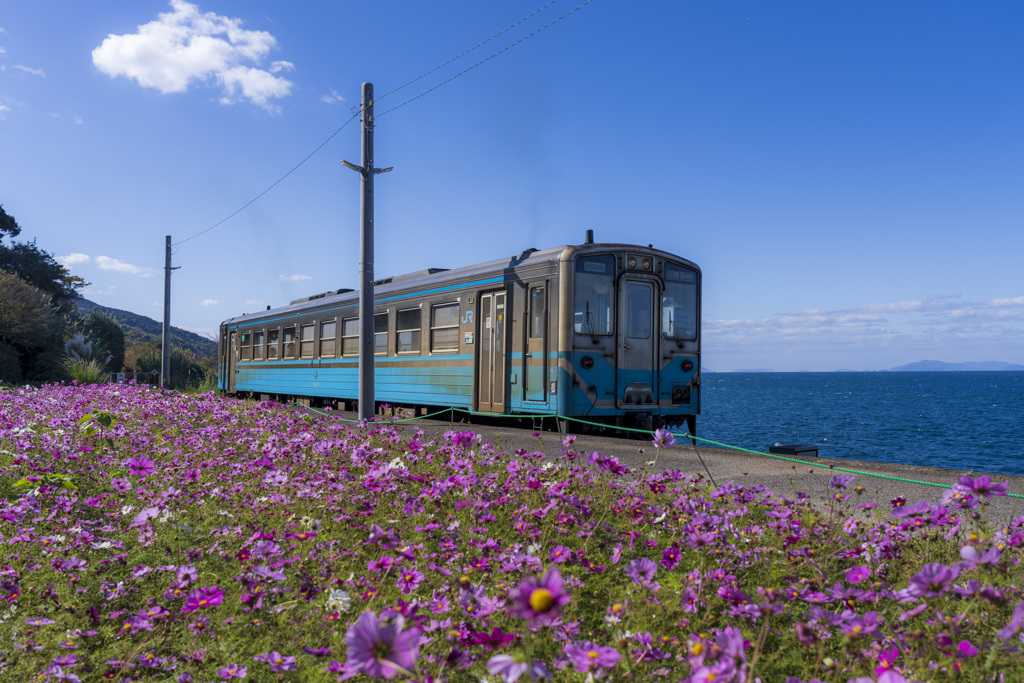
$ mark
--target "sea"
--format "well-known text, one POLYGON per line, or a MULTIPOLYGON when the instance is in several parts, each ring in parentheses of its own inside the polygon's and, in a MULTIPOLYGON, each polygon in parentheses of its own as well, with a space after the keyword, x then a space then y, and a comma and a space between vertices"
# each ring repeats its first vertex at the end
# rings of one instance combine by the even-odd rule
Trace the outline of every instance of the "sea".
POLYGON ((876 372, 702 373, 701 413, 698 420, 696 436, 734 446, 765 452, 773 445, 816 445, 819 457, 892 463, 1001 474, 1024 475, 1024 372, 1009 371, 991 372, 944 371, 940 372, 876 372))

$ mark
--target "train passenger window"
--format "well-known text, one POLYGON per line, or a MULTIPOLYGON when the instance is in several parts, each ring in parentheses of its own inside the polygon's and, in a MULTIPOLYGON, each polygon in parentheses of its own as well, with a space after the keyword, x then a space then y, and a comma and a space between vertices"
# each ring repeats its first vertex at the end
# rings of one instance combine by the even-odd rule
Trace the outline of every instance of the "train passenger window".
POLYGON ((320 334, 320 341, 319 358, 332 358, 335 356, 336 340, 336 321, 326 321, 321 323, 320 334))
POLYGON ((267 360, 277 360, 279 356, 279 338, 280 330, 274 329, 267 332, 267 360))
POLYGON ((297 358, 297 351, 295 339, 296 328, 293 326, 284 328, 283 333, 283 343, 284 347, 283 354, 283 358, 288 359, 293 359, 297 358))
POLYGON ((388 351, 388 317, 387 313, 383 313, 374 315, 374 355, 387 355, 388 351))
POLYGON ((544 286, 535 286, 530 288, 529 299, 530 308, 529 327, 529 338, 534 339, 542 339, 545 335, 546 313, 546 295, 544 286))
POLYGON ((672 340, 695 340, 697 335, 698 291, 698 274, 694 270, 666 261, 663 272, 665 286, 662 296, 662 331, 664 338, 672 340))
POLYGON ((431 311, 430 352, 435 353, 453 352, 458 351, 459 337, 459 303, 443 304, 433 306, 431 311))
POLYGON ((421 326, 421 313, 419 308, 398 311, 396 320, 397 346, 397 353, 404 354, 418 354, 421 350, 420 340, 421 326))
POLYGON ((615 298, 614 294, 615 260, 612 254, 592 256, 582 256, 576 259, 574 296, 573 307, 575 333, 587 335, 611 335, 613 328, 615 298))
POLYGON ((264 340, 265 336, 264 331, 258 331, 253 333, 253 360, 259 361, 263 359, 264 340))
POLYGON ((241 356, 240 361, 252 361, 252 350, 251 346, 252 340, 252 336, 251 332, 243 332, 240 336, 241 356))
POLYGON ((300 325, 300 337, 299 341, 300 351, 300 358, 314 358, 314 324, 300 325))
POLYGON ((354 356, 358 356, 359 350, 359 322, 358 318, 347 318, 342 321, 342 355, 347 357, 354 356))

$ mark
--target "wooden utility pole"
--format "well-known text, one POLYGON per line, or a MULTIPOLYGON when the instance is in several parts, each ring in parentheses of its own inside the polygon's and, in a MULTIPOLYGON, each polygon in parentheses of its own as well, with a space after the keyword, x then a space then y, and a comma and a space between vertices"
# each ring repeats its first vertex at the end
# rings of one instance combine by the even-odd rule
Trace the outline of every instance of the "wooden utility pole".
POLYGON ((360 206, 361 227, 360 242, 359 333, 358 419, 371 421, 375 415, 374 372, 374 233, 373 229, 374 201, 374 175, 390 171, 392 167, 377 170, 373 165, 373 84, 362 83, 362 117, 361 166, 356 166, 346 161, 340 162, 345 166, 360 173, 362 190, 360 206))

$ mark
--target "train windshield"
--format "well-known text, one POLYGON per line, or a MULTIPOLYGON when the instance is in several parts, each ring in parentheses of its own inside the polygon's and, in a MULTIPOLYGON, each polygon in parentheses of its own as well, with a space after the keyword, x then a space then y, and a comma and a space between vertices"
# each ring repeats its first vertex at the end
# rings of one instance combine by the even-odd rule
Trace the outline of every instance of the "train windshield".
POLYGON ((690 269, 667 261, 664 266, 664 278, 665 286, 662 298, 662 326, 663 334, 666 339, 683 340, 693 340, 697 339, 698 284, 697 273, 690 269))
POLYGON ((579 257, 576 261, 574 304, 574 327, 576 333, 590 335, 610 335, 613 329, 615 260, 613 254, 579 257))

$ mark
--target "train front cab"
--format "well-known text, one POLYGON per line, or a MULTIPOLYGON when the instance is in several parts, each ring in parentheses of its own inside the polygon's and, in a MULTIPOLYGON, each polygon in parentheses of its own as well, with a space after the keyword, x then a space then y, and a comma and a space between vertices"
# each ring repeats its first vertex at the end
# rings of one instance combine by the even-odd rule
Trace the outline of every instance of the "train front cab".
POLYGON ((607 245, 590 245, 566 251, 562 295, 568 304, 563 333, 570 343, 572 387, 570 412, 586 421, 649 430, 664 426, 685 426, 694 435, 699 405, 700 333, 700 271, 694 264, 658 250, 631 247, 611 248, 607 245))

